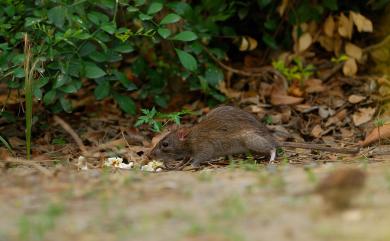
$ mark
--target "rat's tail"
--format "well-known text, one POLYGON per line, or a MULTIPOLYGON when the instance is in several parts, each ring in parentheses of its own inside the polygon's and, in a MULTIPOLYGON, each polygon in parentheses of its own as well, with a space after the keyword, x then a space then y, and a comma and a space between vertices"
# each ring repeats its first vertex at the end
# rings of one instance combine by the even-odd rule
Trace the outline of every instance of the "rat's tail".
POLYGON ((310 149, 324 151, 338 153, 351 154, 355 154, 359 153, 360 149, 360 147, 352 148, 337 148, 331 147, 321 144, 302 143, 290 142, 280 142, 279 145, 281 147, 290 147, 297 148, 310 149))

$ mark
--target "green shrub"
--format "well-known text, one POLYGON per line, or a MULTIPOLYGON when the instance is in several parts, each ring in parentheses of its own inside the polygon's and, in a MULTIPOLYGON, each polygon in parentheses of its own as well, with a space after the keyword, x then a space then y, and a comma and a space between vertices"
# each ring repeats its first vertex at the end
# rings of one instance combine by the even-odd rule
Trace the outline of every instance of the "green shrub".
MULTIPOLYGON (((123 0, 56 0, 38 1, 2 0, 0 4, 0 82, 5 80, 9 89, 20 89, 24 87, 23 56, 23 34, 28 33, 32 46, 32 55, 43 60, 37 71, 33 85, 33 93, 36 100, 41 100, 53 112, 72 111, 71 97, 82 88, 88 90, 92 87, 96 99, 113 98, 125 113, 136 114, 135 100, 152 99, 157 106, 166 107, 173 92, 171 87, 181 79, 185 90, 199 91, 214 102, 222 102, 226 99, 218 90, 218 83, 224 79, 223 71, 204 53, 205 44, 217 58, 222 59, 227 51, 237 51, 232 41, 239 36, 250 35, 259 40, 261 48, 291 48, 291 27, 302 22, 323 19, 329 12, 366 6, 359 2, 349 6, 334 0, 323 0, 315 4, 310 1, 299 1, 288 6, 281 18, 277 10, 282 1, 259 0, 243 1, 205 0, 188 3, 184 1, 142 0, 127 1, 123 0), (125 73, 124 68, 130 68, 131 74, 125 73)), ((388 0, 374 1, 373 8, 383 6, 388 0)))

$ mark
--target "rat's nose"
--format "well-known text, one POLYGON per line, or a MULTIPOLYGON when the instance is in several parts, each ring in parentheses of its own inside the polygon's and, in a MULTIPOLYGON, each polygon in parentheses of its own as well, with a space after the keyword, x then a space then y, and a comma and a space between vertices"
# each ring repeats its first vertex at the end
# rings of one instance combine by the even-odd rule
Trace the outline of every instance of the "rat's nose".
POLYGON ((155 151, 156 150, 152 149, 150 151, 146 153, 146 157, 149 159, 153 158, 155 155, 155 151))

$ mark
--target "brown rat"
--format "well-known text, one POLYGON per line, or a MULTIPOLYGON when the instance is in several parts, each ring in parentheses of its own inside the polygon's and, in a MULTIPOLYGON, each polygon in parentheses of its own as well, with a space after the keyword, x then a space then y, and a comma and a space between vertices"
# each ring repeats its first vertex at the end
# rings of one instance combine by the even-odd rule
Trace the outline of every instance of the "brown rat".
POLYGON ((290 147, 319 150, 339 153, 354 154, 358 153, 360 149, 334 148, 316 144, 285 142, 278 142, 261 122, 253 115, 236 107, 228 106, 221 106, 210 111, 202 121, 190 128, 179 128, 173 130, 158 142, 149 154, 150 157, 166 161, 183 159, 191 161, 192 166, 197 167, 202 163, 214 158, 222 156, 244 153, 251 151, 270 155, 270 162, 275 159, 277 147, 290 147))

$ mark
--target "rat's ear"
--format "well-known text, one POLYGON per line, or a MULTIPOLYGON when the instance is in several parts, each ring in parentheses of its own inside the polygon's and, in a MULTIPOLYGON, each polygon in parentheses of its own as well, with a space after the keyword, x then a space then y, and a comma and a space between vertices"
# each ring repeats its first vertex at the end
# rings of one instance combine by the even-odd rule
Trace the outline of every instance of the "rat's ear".
POLYGON ((171 124, 173 125, 166 126, 165 129, 165 130, 169 132, 174 131, 179 129, 179 125, 175 124, 171 124))
POLYGON ((188 128, 181 128, 177 130, 177 135, 179 139, 179 140, 183 141, 187 139, 186 138, 188 135, 190 131, 190 129, 188 128))

